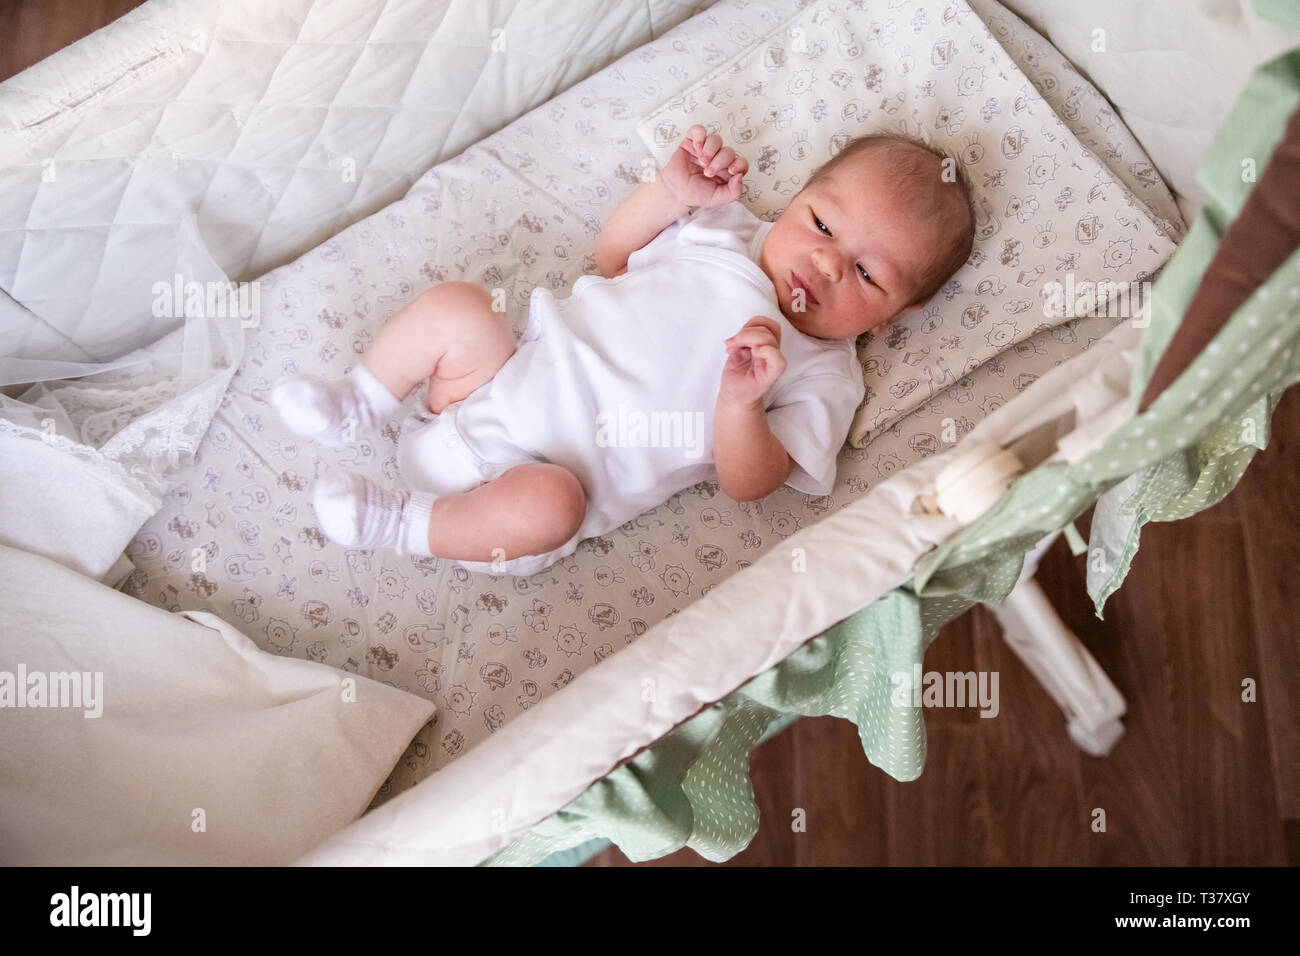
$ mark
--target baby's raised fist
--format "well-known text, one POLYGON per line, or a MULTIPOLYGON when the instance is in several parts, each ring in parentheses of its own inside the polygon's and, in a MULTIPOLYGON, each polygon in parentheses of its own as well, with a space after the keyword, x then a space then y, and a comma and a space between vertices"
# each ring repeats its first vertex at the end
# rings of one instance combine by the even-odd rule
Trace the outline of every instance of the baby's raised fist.
POLYGON ((721 137, 715 133, 708 133, 702 125, 696 124, 688 129, 686 135, 661 174, 662 182, 679 201, 687 205, 709 208, 737 200, 741 192, 744 176, 748 169, 748 162, 728 147, 723 147, 721 137))
POLYGON ((726 401, 739 404, 750 404, 758 402, 770 386, 778 380, 788 366, 780 348, 781 329, 777 321, 765 316, 755 316, 735 335, 724 341, 727 359, 723 372, 719 396, 726 401))

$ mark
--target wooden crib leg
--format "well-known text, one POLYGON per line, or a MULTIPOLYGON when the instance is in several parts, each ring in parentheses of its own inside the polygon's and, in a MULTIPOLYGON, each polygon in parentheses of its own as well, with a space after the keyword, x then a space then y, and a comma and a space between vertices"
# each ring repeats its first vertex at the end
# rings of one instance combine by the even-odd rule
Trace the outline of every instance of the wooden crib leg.
POLYGON ((1055 539, 1055 533, 1046 538, 1027 556, 1020 580, 1003 603, 986 605, 1002 625, 1006 641, 1066 714, 1069 737, 1086 753, 1098 757, 1108 755, 1125 731, 1120 719, 1127 709, 1123 697, 1087 649, 1063 623, 1033 577, 1039 559, 1055 539))

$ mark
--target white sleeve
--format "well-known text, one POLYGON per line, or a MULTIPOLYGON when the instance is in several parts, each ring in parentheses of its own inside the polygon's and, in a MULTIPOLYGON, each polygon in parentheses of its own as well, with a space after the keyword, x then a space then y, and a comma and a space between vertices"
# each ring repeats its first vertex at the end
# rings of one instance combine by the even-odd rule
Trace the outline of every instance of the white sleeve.
POLYGON ((688 216, 690 220, 705 227, 732 230, 738 230, 746 226, 755 227, 762 224, 761 220, 747 209, 738 199, 712 207, 693 207, 688 216))
POLYGON ((767 421, 773 433, 796 463, 786 484, 798 491, 817 496, 829 494, 834 486, 837 456, 847 438, 855 413, 865 391, 860 379, 855 382, 847 376, 835 373, 819 373, 796 381, 781 398, 781 403, 767 410, 767 421))
POLYGON ((690 219, 690 214, 688 213, 668 225, 654 238, 641 248, 632 252, 627 259, 627 270, 630 272, 649 265, 668 257, 676 244, 678 235, 683 227, 690 219))
POLYGON ((763 225, 763 221, 753 214, 737 199, 721 205, 707 208, 699 207, 693 209, 686 219, 679 241, 684 244, 697 244, 726 247, 740 251, 740 247, 747 246, 757 229, 763 225))
POLYGON ((629 272, 657 262, 671 255, 674 247, 679 244, 700 244, 733 247, 740 243, 747 243, 762 222, 737 200, 714 207, 695 207, 666 227, 645 246, 629 255, 627 266, 629 272))

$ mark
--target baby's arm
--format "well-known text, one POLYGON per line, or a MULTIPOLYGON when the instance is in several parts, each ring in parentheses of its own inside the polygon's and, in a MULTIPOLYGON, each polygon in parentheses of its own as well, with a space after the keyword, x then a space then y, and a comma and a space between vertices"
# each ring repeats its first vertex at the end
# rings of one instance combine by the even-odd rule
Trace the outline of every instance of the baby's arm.
POLYGON ((597 241, 594 255, 599 273, 607 279, 624 272, 630 254, 646 245, 669 225, 688 212, 690 207, 678 200, 660 178, 639 184, 636 189, 622 200, 603 227, 597 241))
POLYGON ((796 464, 772 432, 760 400, 758 404, 729 403, 720 396, 715 407, 714 430, 714 457, 721 490, 734 500, 742 502, 761 499, 774 491, 788 480, 796 464))
POLYGON ((750 501, 765 497, 787 481, 796 463, 770 429, 763 403, 764 391, 784 373, 786 363, 779 349, 780 329, 774 320, 756 315, 739 333, 726 341, 728 356, 715 406, 713 444, 713 453, 721 490, 736 501, 750 501))
POLYGON ((723 144, 718 134, 709 134, 701 124, 691 127, 667 164, 652 181, 642 183, 620 203, 603 227, 596 244, 595 259, 601 276, 611 278, 624 272, 629 256, 646 245, 669 225, 687 213, 692 206, 709 208, 734 201, 739 197, 748 162, 723 144))

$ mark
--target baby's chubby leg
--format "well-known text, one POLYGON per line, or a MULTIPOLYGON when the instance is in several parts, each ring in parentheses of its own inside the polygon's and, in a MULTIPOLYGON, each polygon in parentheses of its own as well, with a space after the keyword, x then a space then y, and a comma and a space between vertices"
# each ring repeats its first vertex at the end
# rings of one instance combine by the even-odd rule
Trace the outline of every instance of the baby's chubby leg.
POLYGON ((431 412, 439 413, 447 406, 462 399, 491 379, 516 350, 516 341, 505 313, 493 311, 491 295, 482 288, 467 282, 447 282, 436 285, 406 305, 382 326, 361 364, 400 401, 425 379, 429 382, 428 403, 431 412))
POLYGON ((545 553, 567 542, 581 526, 587 509, 584 488, 573 473, 556 464, 539 462, 517 465, 496 478, 469 491, 441 496, 434 501, 427 533, 430 554, 461 560, 487 562, 545 553))
POLYGON ((567 469, 551 463, 539 462, 518 465, 470 491, 439 496, 421 492, 387 491, 363 476, 330 469, 315 486, 313 504, 324 531, 333 541, 348 547, 388 547, 407 554, 480 562, 506 561, 526 555, 544 554, 567 542, 581 526, 586 513, 586 497, 580 481, 567 469))
POLYGON ((507 316, 493 310, 491 297, 484 289, 465 282, 446 282, 433 287, 411 301, 382 326, 359 366, 341 382, 326 382, 311 376, 294 376, 277 385, 271 400, 284 423, 295 433, 333 447, 354 439, 359 434, 373 431, 384 418, 393 414, 414 388, 427 379, 429 409, 436 414, 489 381, 517 348, 507 316))

